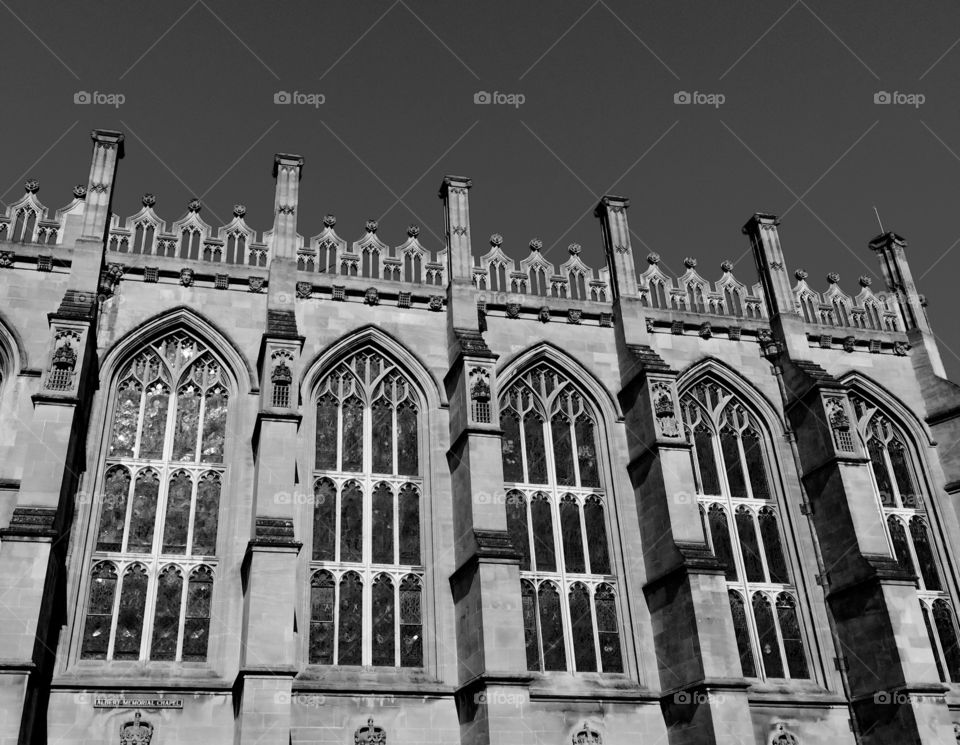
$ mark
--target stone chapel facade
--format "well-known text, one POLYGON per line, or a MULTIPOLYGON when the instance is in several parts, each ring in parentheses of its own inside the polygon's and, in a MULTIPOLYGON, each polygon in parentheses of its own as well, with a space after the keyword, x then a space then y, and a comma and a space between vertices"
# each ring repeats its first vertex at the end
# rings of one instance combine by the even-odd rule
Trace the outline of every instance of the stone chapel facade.
POLYGON ((725 261, 718 281, 704 280, 692 258, 674 281, 651 254, 637 272, 623 197, 605 196, 595 209, 608 266, 595 272, 583 263, 576 243, 560 266, 549 262, 536 239, 523 261, 510 259, 498 234, 486 246, 470 232, 470 179, 448 176, 440 184, 446 245, 432 254, 412 226, 400 246, 384 243, 373 220, 352 244, 338 236, 332 215, 313 238, 297 234, 302 157, 277 154, 274 227, 260 234, 247 225, 242 204, 223 228, 206 224, 196 199, 175 223, 159 218, 148 193, 138 214, 124 220, 110 211, 123 134, 95 129, 90 177, 67 206, 52 212, 39 201, 36 181, 0 220, 0 743, 448 745, 759 745, 953 743, 960 729, 959 575, 960 391, 946 376, 900 235, 885 233, 868 244, 880 262, 882 292, 865 276, 853 297, 830 274, 824 293, 809 288, 804 271, 787 271, 775 216, 757 213, 744 226, 761 282, 745 286, 725 261))

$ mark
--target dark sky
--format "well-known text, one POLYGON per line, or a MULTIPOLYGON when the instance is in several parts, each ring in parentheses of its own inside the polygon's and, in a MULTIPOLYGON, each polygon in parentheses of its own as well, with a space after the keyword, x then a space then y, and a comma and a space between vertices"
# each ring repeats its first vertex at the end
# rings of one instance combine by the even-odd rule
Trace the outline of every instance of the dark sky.
POLYGON ((41 180, 40 198, 53 209, 68 202, 72 185, 87 180, 91 127, 121 128, 128 136, 115 209, 124 217, 136 211, 143 191, 157 194, 157 212, 169 222, 183 215, 189 197, 202 196, 205 218, 216 226, 229 219, 233 203, 246 203, 248 222, 259 231, 271 227, 273 152, 297 152, 306 158, 299 216, 301 234, 316 234, 326 211, 338 215, 337 231, 350 242, 361 236, 366 218, 379 216, 383 241, 400 244, 410 221, 423 225, 422 243, 437 250, 443 222, 436 189, 444 173, 470 176, 474 253, 485 253, 489 233, 501 232, 507 253, 522 260, 531 237, 542 237, 548 258, 561 264, 571 241, 582 243, 588 264, 600 262, 599 229, 591 210, 602 192, 628 195, 634 248, 642 271, 648 250, 657 251, 672 274, 692 255, 705 277, 716 279, 722 259, 732 259, 742 280, 756 280, 741 226, 755 210, 783 215, 781 234, 789 269, 806 268, 814 289, 826 289, 825 274, 839 271, 842 288, 856 295, 859 274, 877 275, 877 262, 866 243, 879 232, 874 205, 887 229, 903 234, 920 291, 925 294, 951 377, 960 379, 960 328, 950 304, 960 263, 960 118, 956 96, 960 59, 960 5, 950 2, 783 0, 728 2, 585 0, 451 2, 403 0, 255 3, 217 1, 66 3, 0 0, 3 23, 3 201, 17 200, 28 175, 41 180), (525 96, 522 106, 473 104, 480 90, 525 96), (123 106, 73 103, 77 91, 124 95, 123 106), (677 91, 724 95, 723 105, 676 105, 677 91), (275 92, 324 95, 323 105, 275 105, 275 92), (924 95, 922 105, 873 103, 877 91, 924 95))

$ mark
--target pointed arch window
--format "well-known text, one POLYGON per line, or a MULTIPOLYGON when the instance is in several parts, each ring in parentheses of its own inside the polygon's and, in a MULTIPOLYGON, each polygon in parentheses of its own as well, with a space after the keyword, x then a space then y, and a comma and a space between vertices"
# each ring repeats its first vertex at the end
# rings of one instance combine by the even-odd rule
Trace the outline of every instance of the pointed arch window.
POLYGON ((521 594, 528 670, 623 673, 616 585, 611 567, 606 514, 608 498, 601 486, 595 415, 582 394, 567 377, 543 363, 527 371, 505 390, 501 404, 502 454, 505 481, 507 526, 514 546, 520 554, 521 594))
POLYGON ((97 503, 96 527, 80 656, 84 659, 105 660, 205 661, 207 654, 212 591, 217 562, 217 533, 221 488, 225 474, 224 457, 229 390, 223 363, 205 345, 187 332, 175 332, 143 347, 121 371, 109 397, 111 422, 97 503))
POLYGON ((870 458, 876 497, 886 523, 893 556, 901 567, 915 576, 923 615, 930 645, 936 660, 939 675, 943 682, 960 682, 960 650, 955 613, 943 580, 939 561, 919 476, 922 472, 919 459, 902 428, 885 412, 857 393, 850 394, 857 419, 857 430, 870 458))
POLYGON ((421 473, 422 404, 408 377, 390 359, 373 349, 365 349, 349 356, 324 376, 317 389, 313 480, 314 488, 310 596, 310 635, 307 655, 310 664, 391 667, 423 667, 423 589, 424 567, 421 538, 421 516, 424 484, 421 473))
POLYGON ((770 477, 768 436, 758 420, 727 387, 709 378, 698 381, 683 392, 681 404, 696 479, 699 505, 706 536, 715 556, 725 565, 729 601, 743 676, 765 678, 809 678, 809 669, 797 605, 797 594, 786 560, 777 495, 770 477))

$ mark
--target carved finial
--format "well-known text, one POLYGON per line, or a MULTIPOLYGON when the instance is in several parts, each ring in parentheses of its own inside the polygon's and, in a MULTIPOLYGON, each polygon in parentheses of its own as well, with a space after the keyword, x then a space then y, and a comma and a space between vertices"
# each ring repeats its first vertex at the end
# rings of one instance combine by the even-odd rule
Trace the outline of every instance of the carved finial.
POLYGON ((689 269, 694 269, 697 265, 697 259, 688 257, 683 260, 684 265, 689 269))
POLYGON ((491 235, 489 240, 492 247, 498 247, 502 245, 503 241, 503 236, 497 233, 491 235))
POLYGON ((835 272, 830 272, 832 273, 827 274, 826 278, 829 284, 833 285, 838 283, 840 278, 839 274, 835 272))
POLYGON ((25 180, 24 186, 26 193, 34 193, 38 192, 39 188, 39 180, 32 178, 25 180))
POLYGON ((537 238, 533 238, 529 243, 529 247, 532 252, 538 252, 543 248, 543 243, 541 239, 537 238))
POLYGON ((336 217, 332 214, 326 214, 323 219, 323 225, 327 228, 331 228, 335 226, 336 222, 336 217))
POLYGON ((368 233, 376 233, 378 229, 379 225, 377 220, 372 219, 368 219, 365 224, 365 228, 368 233))
POLYGON ((730 260, 725 260, 720 264, 721 269, 724 273, 728 273, 732 272, 733 268, 733 264, 730 260))
POLYGON ((646 259, 649 265, 655 265, 660 262, 661 258, 659 254, 654 252, 652 252, 647 255, 646 259))
POLYGON ((804 281, 809 276, 807 271, 801 269, 797 269, 794 274, 798 281, 804 281))
POLYGON ((580 244, 576 243, 571 243, 568 247, 568 253, 572 256, 578 256, 582 253, 582 248, 580 244))
POLYGON ((156 201, 155 195, 151 193, 144 193, 141 199, 141 202, 144 207, 151 208, 155 205, 156 201))
POLYGON ((407 229, 407 235, 412 238, 416 238, 420 233, 420 227, 414 224, 410 224, 407 229))
POLYGON ((244 205, 240 204, 236 204, 233 208, 233 213, 235 217, 242 218, 245 216, 247 209, 244 205))
POLYGON ((872 278, 865 275, 861 275, 858 280, 861 287, 866 288, 871 286, 872 282, 872 278))
POLYGON ((202 208, 202 202, 197 198, 192 198, 188 203, 188 212, 199 213, 202 208))
POLYGON ((85 199, 87 191, 86 185, 82 184, 77 184, 73 189, 73 194, 76 199, 85 199))

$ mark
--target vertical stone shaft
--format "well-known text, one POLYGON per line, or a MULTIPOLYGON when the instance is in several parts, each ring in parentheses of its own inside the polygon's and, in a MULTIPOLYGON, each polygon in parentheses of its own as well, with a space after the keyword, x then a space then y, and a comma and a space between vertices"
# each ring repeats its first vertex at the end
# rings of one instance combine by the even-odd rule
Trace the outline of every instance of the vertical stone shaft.
POLYGON ((644 550, 645 597, 651 614, 663 700, 661 704, 669 728, 671 745, 732 744, 752 741, 749 708, 730 614, 716 611, 728 606, 724 569, 708 549, 700 518, 689 442, 684 437, 677 388, 677 375, 649 345, 629 240, 625 198, 605 196, 594 212, 601 222, 604 246, 611 274, 617 346, 622 386, 618 396, 624 411, 630 459, 627 466, 636 501, 644 550))
POLYGON ((805 489, 810 496, 814 526, 827 574, 819 579, 827 588, 827 606, 834 619, 840 649, 837 663, 845 668, 859 728, 865 743, 907 742, 928 743, 940 742, 948 720, 946 707, 935 704, 936 694, 944 688, 937 680, 932 651, 917 641, 927 637, 912 575, 900 567, 891 552, 884 519, 877 505, 869 458, 855 431, 853 408, 845 387, 812 361, 804 324, 792 307, 775 216, 755 215, 743 229, 750 239, 764 291, 775 342, 766 346, 767 357, 782 370, 785 412, 795 433, 805 489), (876 694, 896 692, 889 703, 878 704, 876 694))

